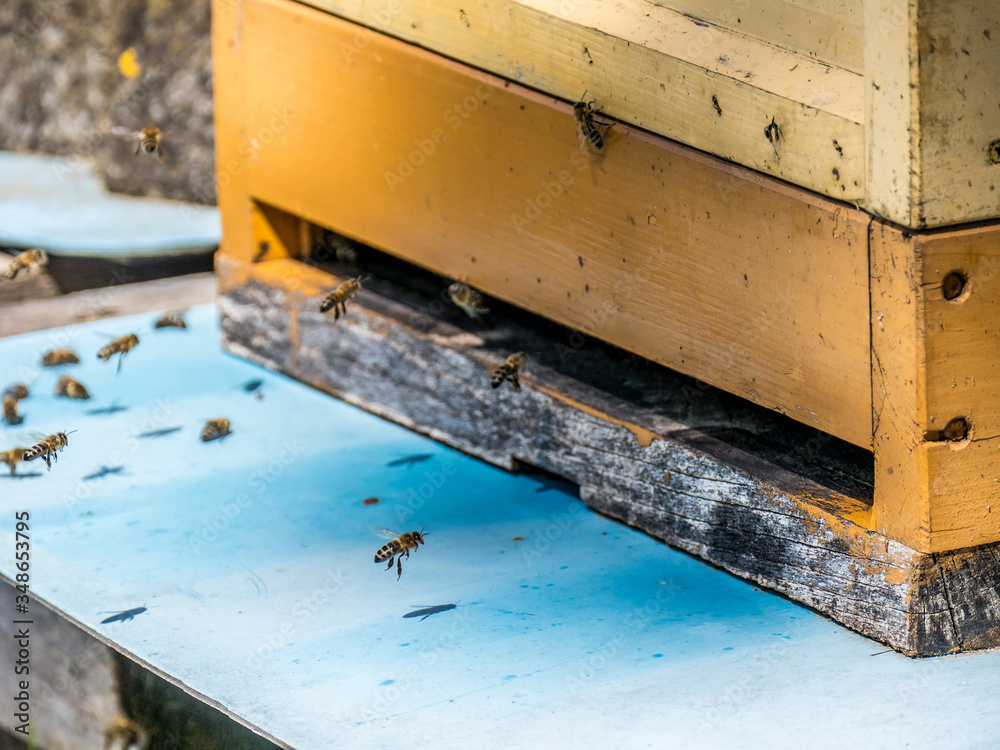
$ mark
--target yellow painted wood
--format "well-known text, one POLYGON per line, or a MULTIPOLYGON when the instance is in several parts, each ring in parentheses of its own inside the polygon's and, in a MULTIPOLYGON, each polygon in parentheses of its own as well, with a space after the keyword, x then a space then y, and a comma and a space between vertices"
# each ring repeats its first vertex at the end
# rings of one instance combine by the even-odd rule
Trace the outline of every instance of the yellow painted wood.
POLYGON ((701 20, 787 49, 808 57, 861 74, 864 74, 863 41, 863 0, 769 0, 765 2, 750 0, 659 0, 653 4, 664 6, 701 20))
MULTIPOLYGON (((392 0, 310 0, 310 5, 571 102, 587 91, 609 116, 833 197, 849 201, 864 199, 864 78, 859 74, 817 60, 641 0, 618 0, 614 3, 578 2, 571 0, 422 0, 415 4, 392 0), (776 147, 764 134, 773 117, 782 138, 776 147)), ((343 61, 350 63, 369 46, 376 33, 368 29, 357 29, 336 48, 343 61)))
POLYGON ((936 552, 1000 541, 1000 507, 994 512, 1000 475, 1000 318, 995 307, 1000 295, 1000 226, 915 236, 879 225, 873 227, 872 250, 873 369, 876 475, 875 528, 921 551, 936 552), (952 442, 941 439, 941 432, 951 420, 965 417, 971 429, 967 440, 952 442), (969 279, 963 293, 950 302, 943 294, 943 280, 955 271, 969 279))
POLYGON ((243 64, 243 50, 240 37, 243 18, 243 0, 212 0, 212 20, 211 29, 213 74, 215 83, 213 91, 216 136, 215 145, 217 200, 222 222, 221 248, 250 259, 256 254, 252 228, 252 207, 246 183, 246 170, 247 143, 243 136, 244 130, 243 102, 245 78, 243 64))
POLYGON ((997 72, 1000 68, 1000 5, 993 0, 865 0, 867 197, 865 206, 907 227, 934 227, 1000 216, 1000 111, 996 99, 997 72))
POLYGON ((920 551, 931 551, 930 518, 925 456, 922 450, 926 408, 926 384, 921 339, 925 333, 920 265, 912 244, 902 233, 882 223, 875 223, 871 227, 872 398, 873 447, 875 460, 875 489, 872 523, 875 530, 920 551))
POLYGON ((871 443, 869 393, 867 215, 622 125, 611 130, 604 159, 579 148, 571 106, 378 34, 348 60, 339 51, 355 37, 358 27, 317 11, 280 0, 246 0, 241 38, 245 53, 245 132, 262 132, 276 112, 291 108, 297 114, 255 150, 245 167, 251 197, 454 278, 463 278, 490 294, 606 340, 866 447, 871 443))

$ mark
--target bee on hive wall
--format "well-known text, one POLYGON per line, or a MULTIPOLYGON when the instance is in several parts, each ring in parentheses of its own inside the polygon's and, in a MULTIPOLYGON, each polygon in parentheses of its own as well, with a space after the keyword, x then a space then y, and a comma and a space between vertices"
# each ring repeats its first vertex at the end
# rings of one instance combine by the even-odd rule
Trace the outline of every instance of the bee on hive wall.
POLYGON ((448 291, 451 300, 467 314, 471 319, 479 319, 481 315, 489 313, 489 309, 485 304, 484 299, 482 294, 463 282, 455 282, 449 286, 448 291))
POLYGON ((505 380, 509 380, 512 386, 515 390, 520 390, 519 376, 526 366, 528 357, 526 353, 522 352, 518 352, 508 357, 504 363, 494 370, 491 376, 491 387, 495 389, 501 386, 505 380))
POLYGON ((67 349, 54 349, 45 353, 42 358, 42 367, 53 367, 61 365, 76 364, 80 363, 79 357, 71 350, 67 349))
POLYGON ((120 371, 123 359, 125 355, 139 344, 139 337, 135 334, 128 334, 116 339, 98 351, 97 357, 106 362, 115 354, 119 354, 118 366, 116 373, 120 371))
POLYGON ((5 274, 6 279, 11 280, 15 279, 22 269, 26 271, 32 267, 40 267, 45 266, 48 262, 48 254, 44 251, 35 249, 23 252, 14 258, 14 259, 8 267, 5 274))
POLYGON ((325 313, 333 308, 335 315, 335 320, 339 319, 341 314, 346 315, 346 304, 355 297, 361 289, 361 283, 364 279, 361 277, 343 282, 334 290, 321 302, 320 311, 325 313))
POLYGON ((80 400, 86 400, 90 398, 90 394, 84 385, 69 376, 63 375, 57 383, 55 390, 56 396, 80 400))
POLYGON ((577 126, 578 138, 581 148, 586 142, 595 152, 603 152, 606 146, 606 136, 612 125, 606 125, 603 134, 600 130, 600 125, 594 121, 594 113, 601 110, 593 107, 594 101, 585 102, 586 90, 581 100, 574 104, 573 111, 577 126))
POLYGON ((379 549, 375 554, 374 561, 378 563, 388 560, 387 571, 391 569, 395 558, 397 568, 397 581, 401 576, 401 563, 404 556, 408 558, 411 550, 415 551, 420 544, 424 544, 424 537, 423 530, 411 532, 399 535, 385 527, 377 526, 372 526, 372 531, 379 536, 390 541, 379 549))

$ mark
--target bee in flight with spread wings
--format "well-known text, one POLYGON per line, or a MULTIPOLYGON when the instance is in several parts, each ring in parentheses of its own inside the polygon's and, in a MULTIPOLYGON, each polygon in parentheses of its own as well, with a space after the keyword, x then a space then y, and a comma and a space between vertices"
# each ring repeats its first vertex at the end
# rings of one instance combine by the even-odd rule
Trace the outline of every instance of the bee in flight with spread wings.
POLYGON ((161 145, 163 138, 167 133, 152 125, 149 125, 140 131, 134 131, 124 127, 116 126, 111 129, 114 134, 135 139, 138 141, 135 153, 134 158, 138 156, 141 151, 151 155, 155 152, 162 161, 163 155, 161 145))
POLYGON ((370 528, 377 535, 390 541, 379 549, 375 555, 374 562, 379 563, 388 560, 387 571, 391 569, 395 560, 397 567, 397 581, 401 576, 401 563, 404 556, 408 558, 411 550, 415 551, 420 544, 424 544, 424 535, 423 530, 399 534, 381 526, 374 525, 370 528))

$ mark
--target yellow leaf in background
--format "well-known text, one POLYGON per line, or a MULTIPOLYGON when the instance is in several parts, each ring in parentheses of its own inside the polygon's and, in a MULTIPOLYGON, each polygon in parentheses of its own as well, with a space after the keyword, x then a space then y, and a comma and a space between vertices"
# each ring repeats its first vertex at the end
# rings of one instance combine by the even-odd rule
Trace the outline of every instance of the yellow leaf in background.
POLYGON ((141 72, 141 66, 138 62, 135 47, 129 47, 120 55, 117 62, 120 71, 127 79, 135 79, 141 72))

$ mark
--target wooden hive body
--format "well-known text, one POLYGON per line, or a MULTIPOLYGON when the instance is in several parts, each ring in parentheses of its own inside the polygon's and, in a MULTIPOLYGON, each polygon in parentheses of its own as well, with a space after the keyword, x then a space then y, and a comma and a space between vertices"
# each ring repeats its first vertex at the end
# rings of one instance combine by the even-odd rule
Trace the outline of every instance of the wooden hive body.
POLYGON ((578 482, 586 502, 744 576, 771 586, 907 653, 925 655, 994 645, 1000 636, 994 586, 1000 515, 992 512, 1000 456, 996 354, 1000 203, 996 197, 998 117, 980 95, 1000 59, 1000 12, 987 2, 844 1, 804 11, 798 3, 766 3, 784 21, 770 25, 755 4, 672 2, 670 6, 524 2, 503 6, 428 0, 414 7, 352 3, 311 8, 284 0, 215 1, 213 8, 218 183, 224 230, 218 265, 226 347, 503 466, 530 463, 578 482), (639 378, 646 393, 669 381, 684 393, 729 392, 782 419, 767 427, 758 416, 730 427, 685 418, 675 395, 641 399, 537 358, 519 394, 494 398, 478 374, 520 348, 514 338, 442 322, 436 291, 401 306, 389 281, 362 291, 336 326, 318 312, 319 300, 346 278, 308 265, 322 227, 566 327, 535 345, 591 362, 573 330, 679 372, 639 378), (601 155, 578 145, 572 104, 585 90, 615 122, 601 155), (851 481, 837 480, 832 455, 851 455, 851 481), (803 429, 804 449, 763 436, 803 429))

